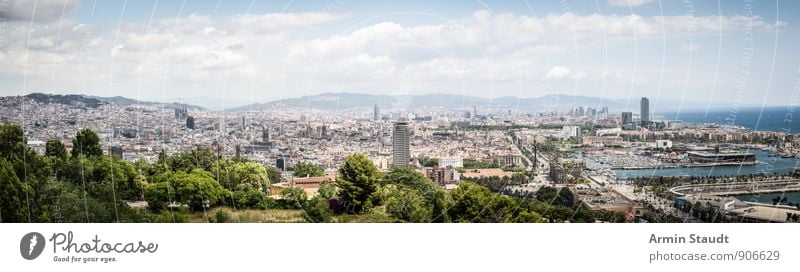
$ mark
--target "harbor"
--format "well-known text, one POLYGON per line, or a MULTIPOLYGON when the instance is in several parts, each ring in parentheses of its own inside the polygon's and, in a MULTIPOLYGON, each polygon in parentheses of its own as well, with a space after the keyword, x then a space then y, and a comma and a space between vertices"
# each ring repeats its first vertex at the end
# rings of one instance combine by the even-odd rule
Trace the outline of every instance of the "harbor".
POLYGON ((688 162, 682 163, 669 163, 638 155, 625 154, 603 155, 589 154, 581 157, 585 158, 588 167, 596 169, 609 169, 620 179, 660 176, 668 177, 683 176, 697 176, 708 177, 750 175, 786 175, 791 174, 794 168, 800 166, 800 160, 794 157, 785 157, 770 155, 773 153, 763 150, 748 150, 755 156, 755 161, 735 162, 693 163, 688 162))

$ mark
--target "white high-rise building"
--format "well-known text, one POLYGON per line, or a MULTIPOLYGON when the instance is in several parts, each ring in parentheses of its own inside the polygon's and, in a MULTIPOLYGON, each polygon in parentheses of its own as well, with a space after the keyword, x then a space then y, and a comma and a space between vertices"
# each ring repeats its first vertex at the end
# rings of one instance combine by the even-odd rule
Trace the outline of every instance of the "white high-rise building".
POLYGON ((578 126, 563 126, 562 130, 563 138, 566 139, 574 137, 581 137, 581 128, 578 126))

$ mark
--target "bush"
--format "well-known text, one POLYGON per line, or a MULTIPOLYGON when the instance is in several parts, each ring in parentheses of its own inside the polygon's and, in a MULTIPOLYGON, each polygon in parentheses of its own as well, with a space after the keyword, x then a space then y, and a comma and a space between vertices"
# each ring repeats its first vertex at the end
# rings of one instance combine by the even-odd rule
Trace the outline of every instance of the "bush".
POLYGON ((328 200, 323 198, 319 196, 315 196, 305 203, 304 208, 304 218, 309 222, 315 223, 330 222, 332 217, 331 212, 329 205, 328 200))
POLYGON ((228 221, 229 220, 229 216, 226 212, 222 210, 218 210, 215 214, 215 221, 213 222, 220 223, 224 223, 228 221))

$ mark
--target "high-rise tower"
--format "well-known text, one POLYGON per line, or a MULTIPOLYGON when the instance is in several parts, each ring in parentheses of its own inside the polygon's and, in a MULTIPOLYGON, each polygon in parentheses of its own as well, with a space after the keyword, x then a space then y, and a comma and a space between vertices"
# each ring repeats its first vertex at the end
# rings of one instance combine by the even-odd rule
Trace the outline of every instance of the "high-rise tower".
POLYGON ((394 129, 392 137, 392 141, 393 151, 392 149, 393 159, 392 166, 405 166, 409 165, 410 161, 410 132, 409 123, 406 118, 402 118, 394 124, 394 129))
POLYGON ((645 97, 642 97, 640 105, 641 114, 640 112, 641 126, 643 127, 647 127, 650 120, 649 107, 649 99, 645 97))

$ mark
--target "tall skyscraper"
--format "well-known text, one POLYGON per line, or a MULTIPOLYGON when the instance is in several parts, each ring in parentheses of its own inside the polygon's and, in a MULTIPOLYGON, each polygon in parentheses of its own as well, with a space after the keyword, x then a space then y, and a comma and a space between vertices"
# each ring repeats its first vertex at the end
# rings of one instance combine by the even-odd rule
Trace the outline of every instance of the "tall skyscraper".
POLYGON ((473 105, 473 111, 472 118, 477 119, 478 115, 477 117, 477 109, 476 105, 473 105))
POLYGON ((409 123, 406 118, 402 118, 394 124, 394 129, 392 137, 392 144, 393 148, 392 152, 393 156, 393 161, 392 166, 407 166, 410 161, 410 134, 409 123))
POLYGON ((379 108, 377 104, 374 104, 374 107, 373 120, 378 121, 380 120, 380 112, 379 108))
POLYGON ((642 97, 641 102, 640 108, 641 112, 640 114, 641 122, 641 126, 646 127, 647 125, 650 120, 649 107, 649 99, 645 97, 642 97))

